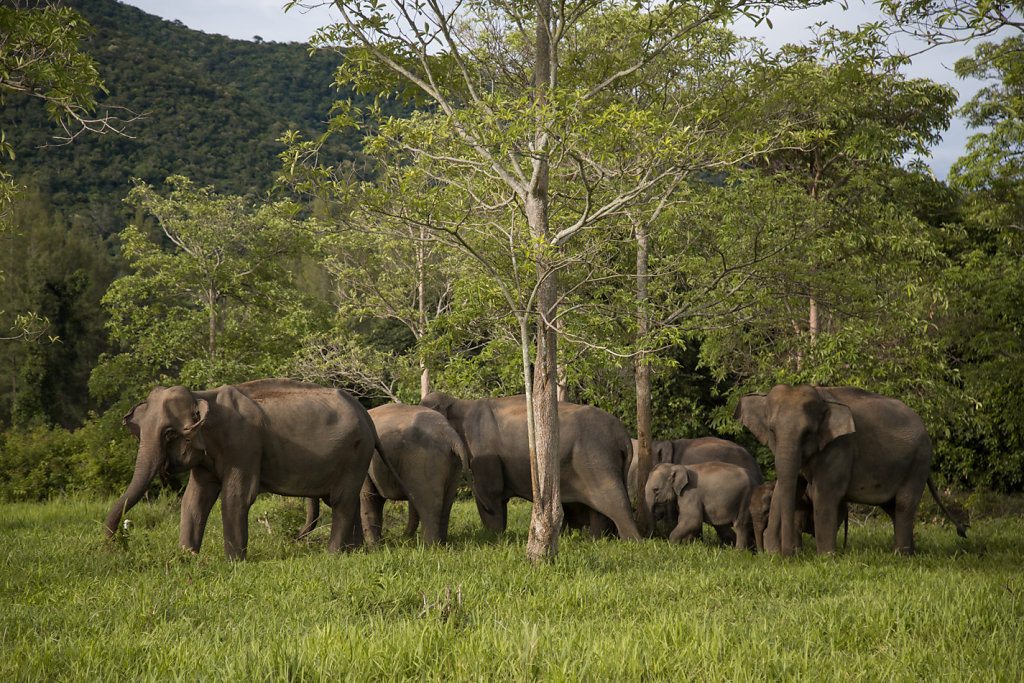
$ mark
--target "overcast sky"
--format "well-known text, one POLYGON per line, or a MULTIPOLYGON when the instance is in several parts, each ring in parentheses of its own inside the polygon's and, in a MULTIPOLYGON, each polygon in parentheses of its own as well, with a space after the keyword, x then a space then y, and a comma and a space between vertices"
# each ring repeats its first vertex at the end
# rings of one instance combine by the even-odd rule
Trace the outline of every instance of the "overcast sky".
MULTIPOLYGON (((288 42, 305 42, 319 27, 332 22, 332 13, 323 6, 305 13, 297 8, 284 13, 284 0, 132 0, 121 1, 168 20, 178 20, 190 28, 208 33, 216 33, 238 39, 251 40, 256 35, 267 41, 288 42)), ((820 20, 844 28, 852 28, 861 23, 877 20, 880 13, 871 5, 851 0, 849 10, 844 12, 837 6, 795 13, 776 11, 771 14, 772 30, 763 25, 755 30, 749 22, 734 27, 738 33, 759 36, 771 50, 789 42, 803 43, 811 34, 808 28, 820 20)), ((957 79, 951 68, 957 59, 974 51, 970 46, 957 45, 931 51, 915 58, 907 74, 950 84, 960 93, 962 104, 980 87, 978 83, 957 79)), ((968 132, 961 120, 954 120, 942 143, 932 150, 932 158, 927 161, 938 178, 945 178, 950 166, 963 152, 968 132)), ((904 38, 899 46, 908 51, 917 50, 918 45, 904 38)))

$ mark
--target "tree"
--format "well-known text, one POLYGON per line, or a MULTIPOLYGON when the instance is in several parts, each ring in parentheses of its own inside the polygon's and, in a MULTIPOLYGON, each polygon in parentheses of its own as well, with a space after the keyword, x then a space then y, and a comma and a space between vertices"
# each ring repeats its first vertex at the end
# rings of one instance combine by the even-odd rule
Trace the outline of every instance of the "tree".
POLYGON ((87 383, 89 373, 106 344, 100 298, 116 271, 116 261, 106 245, 76 219, 69 220, 52 208, 52 199, 45 193, 29 185, 12 204, 6 219, 11 229, 0 236, 0 298, 6 310, 0 312, 0 326, 22 333, 17 343, 0 344, 0 423, 62 425, 68 428, 77 427, 95 405, 88 397, 87 383))
POLYGON ((345 58, 338 79, 385 95, 396 90, 414 93, 431 104, 431 114, 381 126, 381 137, 407 151, 411 164, 423 161, 448 170, 437 175, 437 183, 460 188, 463 198, 483 209, 484 218, 473 217, 468 226, 442 228, 488 271, 518 323, 534 479, 534 509, 526 554, 534 560, 556 555, 561 515, 556 462, 558 373, 559 277, 573 263, 581 263, 572 252, 578 238, 618 216, 627 207, 678 175, 685 123, 652 116, 627 101, 609 107, 609 94, 626 81, 634 82, 678 40, 697 27, 722 21, 739 12, 755 14, 762 5, 743 0, 694 5, 660 4, 633 8, 640 20, 643 51, 636 53, 579 50, 577 64, 595 68, 574 73, 562 56, 573 46, 587 46, 582 26, 587 17, 632 6, 599 2, 518 4, 474 2, 445 6, 432 2, 397 1, 391 9, 378 3, 340 0, 334 3, 342 21, 320 31, 319 44, 343 47, 345 58), (629 159, 630 177, 610 162, 616 150, 643 138, 650 142, 644 158, 629 159), (510 246, 502 257, 476 247, 466 236, 487 233, 510 246), (513 270, 498 270, 498 262, 515 263, 513 270))
POLYGON ((1024 312, 1022 265, 1024 261, 1024 132, 1019 112, 1024 104, 1024 38, 1018 34, 997 44, 980 44, 973 55, 956 63, 957 74, 996 81, 981 89, 962 109, 970 126, 981 130, 970 137, 966 153, 951 168, 950 184, 962 192, 963 231, 948 247, 954 263, 947 273, 951 302, 943 321, 955 383, 972 399, 971 408, 960 413, 948 423, 955 444, 938 451, 942 469, 964 483, 1012 490, 1024 486, 1024 423, 1014 397, 1024 379, 1024 312))
POLYGON ((889 15, 899 29, 927 41, 933 45, 965 41, 984 36, 989 36, 1005 28, 1024 30, 1024 21, 1022 11, 1024 4, 1019 0, 997 0, 991 1, 969 0, 882 0, 879 4, 885 13, 889 15))
POLYGON ((419 374, 416 401, 431 392, 431 375, 423 349, 432 322, 449 311, 453 284, 461 271, 453 250, 434 238, 428 226, 432 213, 430 189, 414 174, 382 174, 378 183, 389 181, 401 183, 382 192, 378 184, 351 187, 354 195, 347 203, 350 208, 340 216, 337 207, 308 223, 318 226, 317 255, 329 274, 337 307, 336 330, 307 341, 296 363, 296 374, 310 380, 344 384, 356 393, 371 398, 382 397, 398 402, 415 396, 401 386, 414 367, 419 374), (369 334, 359 335, 359 328, 369 326, 369 334), (391 201, 389 197, 401 197, 402 201, 391 201))
POLYGON ((902 60, 886 58, 881 38, 871 32, 845 33, 832 31, 817 46, 785 48, 770 81, 780 102, 806 113, 805 141, 796 148, 767 156, 762 171, 779 183, 803 194, 802 202, 795 197, 783 219, 804 227, 804 238, 789 245, 780 266, 763 272, 759 316, 741 339, 718 334, 703 350, 717 367, 732 368, 759 384, 776 381, 866 384, 901 396, 934 392, 934 380, 941 372, 941 357, 932 320, 943 301, 935 274, 945 265, 934 236, 900 195, 916 176, 897 167, 905 153, 923 153, 948 122, 955 97, 951 89, 925 80, 905 78, 896 70, 902 60))
MULTIPOLYGON (((95 91, 105 91, 93 59, 82 51, 79 43, 90 28, 75 11, 45 1, 11 0, 0 3, 0 106, 11 92, 42 100, 51 119, 57 122, 61 130, 57 140, 68 143, 86 131, 97 133, 120 132, 125 122, 106 115, 95 117, 92 113, 96 106, 95 91)), ((0 213, 12 199, 16 188, 13 177, 0 167, 0 213)), ((14 158, 13 147, 0 130, 0 157, 14 158)))
POLYGON ((102 300, 110 317, 107 327, 112 341, 120 346, 121 352, 104 358, 91 377, 92 390, 106 396, 158 381, 174 380, 197 388, 276 374, 311 327, 317 315, 317 305, 304 297, 291 273, 308 241, 302 228, 291 218, 292 208, 284 203, 249 205, 239 197, 215 195, 210 188, 197 188, 185 177, 171 176, 167 182, 171 189, 166 197, 142 182, 133 187, 126 201, 137 209, 137 220, 122 233, 123 254, 133 273, 115 280, 102 300), (160 230, 151 235, 144 217, 153 216, 160 230))

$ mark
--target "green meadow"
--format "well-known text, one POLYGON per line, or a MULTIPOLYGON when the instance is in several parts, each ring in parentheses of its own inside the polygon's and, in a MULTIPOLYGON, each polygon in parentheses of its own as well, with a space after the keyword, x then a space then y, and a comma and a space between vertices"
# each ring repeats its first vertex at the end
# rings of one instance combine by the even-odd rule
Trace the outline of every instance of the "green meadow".
POLYGON ((457 501, 447 548, 428 548, 400 536, 403 507, 389 504, 385 541, 375 549, 331 556, 325 552, 327 531, 319 528, 306 543, 291 541, 303 515, 301 502, 262 495, 251 512, 249 558, 243 563, 224 559, 219 510, 215 509, 199 557, 177 552, 177 500, 163 497, 133 508, 129 533, 106 543, 101 524, 111 500, 66 499, 0 506, 0 680, 224 680, 491 680, 510 681, 813 680, 817 681, 1024 680, 1021 645, 1024 641, 1024 518, 1016 513, 975 519, 967 541, 923 510, 917 529, 918 555, 908 559, 891 555, 892 526, 875 516, 854 515, 847 549, 834 556, 817 556, 808 537, 804 553, 787 560, 718 547, 712 531, 703 541, 682 548, 658 539, 637 543, 593 539, 575 532, 563 535, 556 562, 533 567, 524 557, 530 505, 512 503, 509 532, 501 537, 483 530, 471 501, 457 501))

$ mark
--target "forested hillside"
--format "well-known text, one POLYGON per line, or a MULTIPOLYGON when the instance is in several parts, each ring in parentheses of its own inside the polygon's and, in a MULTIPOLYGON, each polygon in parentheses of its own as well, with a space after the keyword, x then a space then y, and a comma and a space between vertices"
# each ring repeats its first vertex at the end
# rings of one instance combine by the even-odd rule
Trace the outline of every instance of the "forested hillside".
MULTIPOLYGON (((143 115, 127 127, 125 135, 83 136, 67 146, 52 138, 59 130, 47 120, 41 104, 16 95, 8 97, 0 119, 17 153, 7 170, 51 197, 54 206, 85 221, 90 229, 105 236, 117 232, 125 225, 122 201, 133 178, 159 184, 172 173, 184 174, 200 185, 213 185, 218 191, 253 197, 269 191, 280 164, 277 158, 283 147, 276 139, 291 128, 309 134, 321 130, 339 93, 331 87, 339 57, 322 52, 310 56, 308 45, 241 41, 194 31, 176 22, 169 22, 113 0, 74 0, 63 4, 77 9, 94 30, 85 49, 96 61, 108 93, 99 95, 100 107, 124 107, 120 116, 143 115)), ((329 153, 340 161, 355 155, 359 143, 354 135, 333 141, 329 153)))

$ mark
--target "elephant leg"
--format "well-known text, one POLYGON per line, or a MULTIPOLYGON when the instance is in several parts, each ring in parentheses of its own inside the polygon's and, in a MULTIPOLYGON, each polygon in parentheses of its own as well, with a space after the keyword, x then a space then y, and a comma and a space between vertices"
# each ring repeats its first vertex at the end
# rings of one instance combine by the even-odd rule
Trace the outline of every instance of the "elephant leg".
POLYGON ((632 509, 626 491, 625 485, 620 480, 591 488, 585 486, 581 487, 584 491, 591 490, 597 492, 593 495, 586 496, 586 504, 593 510, 610 519, 615 525, 619 538, 637 540, 641 538, 638 528, 632 514, 632 509))
POLYGON ((375 545, 380 541, 382 534, 384 498, 368 476, 362 486, 359 497, 360 505, 361 527, 365 542, 369 545, 375 545))
POLYGON ((713 525, 716 531, 720 544, 725 546, 734 547, 737 542, 737 535, 732 524, 724 524, 722 525, 713 525))
POLYGON ((332 495, 330 504, 332 509, 332 525, 331 532, 328 542, 328 551, 334 553, 354 548, 361 544, 362 529, 360 525, 360 496, 353 491, 351 494, 337 493, 332 495))
POLYGON ((759 515, 752 518, 752 530, 755 546, 758 553, 764 553, 764 535, 767 519, 767 515, 759 515))
MULTIPOLYGON (((838 528, 838 517, 839 501, 833 498, 824 497, 819 495, 813 502, 814 536, 818 553, 836 553, 836 540, 838 528)), ((802 533, 799 529, 795 529, 798 538, 802 539, 802 533)))
POLYGON ((594 540, 606 537, 613 537, 615 534, 615 527, 613 521, 603 514, 593 509, 588 510, 590 531, 591 536, 594 540))
POLYGON ((695 519, 680 519, 669 535, 669 541, 675 543, 689 543, 701 538, 702 521, 699 518, 695 519))
MULTIPOLYGON (((436 513, 437 522, 435 531, 432 538, 428 538, 426 525, 424 528, 424 542, 430 544, 446 544, 450 520, 451 510, 457 494, 459 478, 457 471, 454 476, 450 477, 445 488, 443 497, 440 508, 436 513)), ((425 497, 421 495, 421 499, 425 497)))
POLYGON ((748 514, 745 518, 738 519, 734 524, 734 529, 736 538, 735 547, 739 549, 754 549, 753 531, 751 522, 748 514))
POLYGON ((221 496, 221 505, 224 535, 225 552, 229 559, 245 559, 247 553, 248 533, 248 516, 249 510, 258 492, 258 483, 254 477, 235 476, 225 481, 221 496))
POLYGON ((496 456, 475 456, 471 462, 471 467, 475 485, 474 494, 479 515, 484 526, 497 533, 503 533, 507 526, 507 506, 508 498, 504 492, 505 485, 503 469, 500 459, 496 456))
POLYGON ((916 492, 911 489, 906 488, 897 495, 893 503, 893 511, 891 515, 894 526, 894 540, 893 551, 902 555, 913 555, 915 551, 913 529, 916 513, 923 490, 923 483, 916 492))
POLYGON ((320 511, 320 500, 316 497, 310 497, 306 499, 306 517, 305 524, 295 538, 295 540, 300 540, 312 532, 318 526, 320 511))
POLYGON ((179 534, 179 547, 195 553, 199 553, 207 521, 212 508, 220 493, 220 483, 213 474, 204 469, 194 468, 190 473, 190 477, 181 504, 181 516, 179 534))
POLYGON ((416 533, 421 521, 420 515, 415 507, 410 501, 408 508, 408 520, 403 534, 408 537, 413 537, 416 533))

